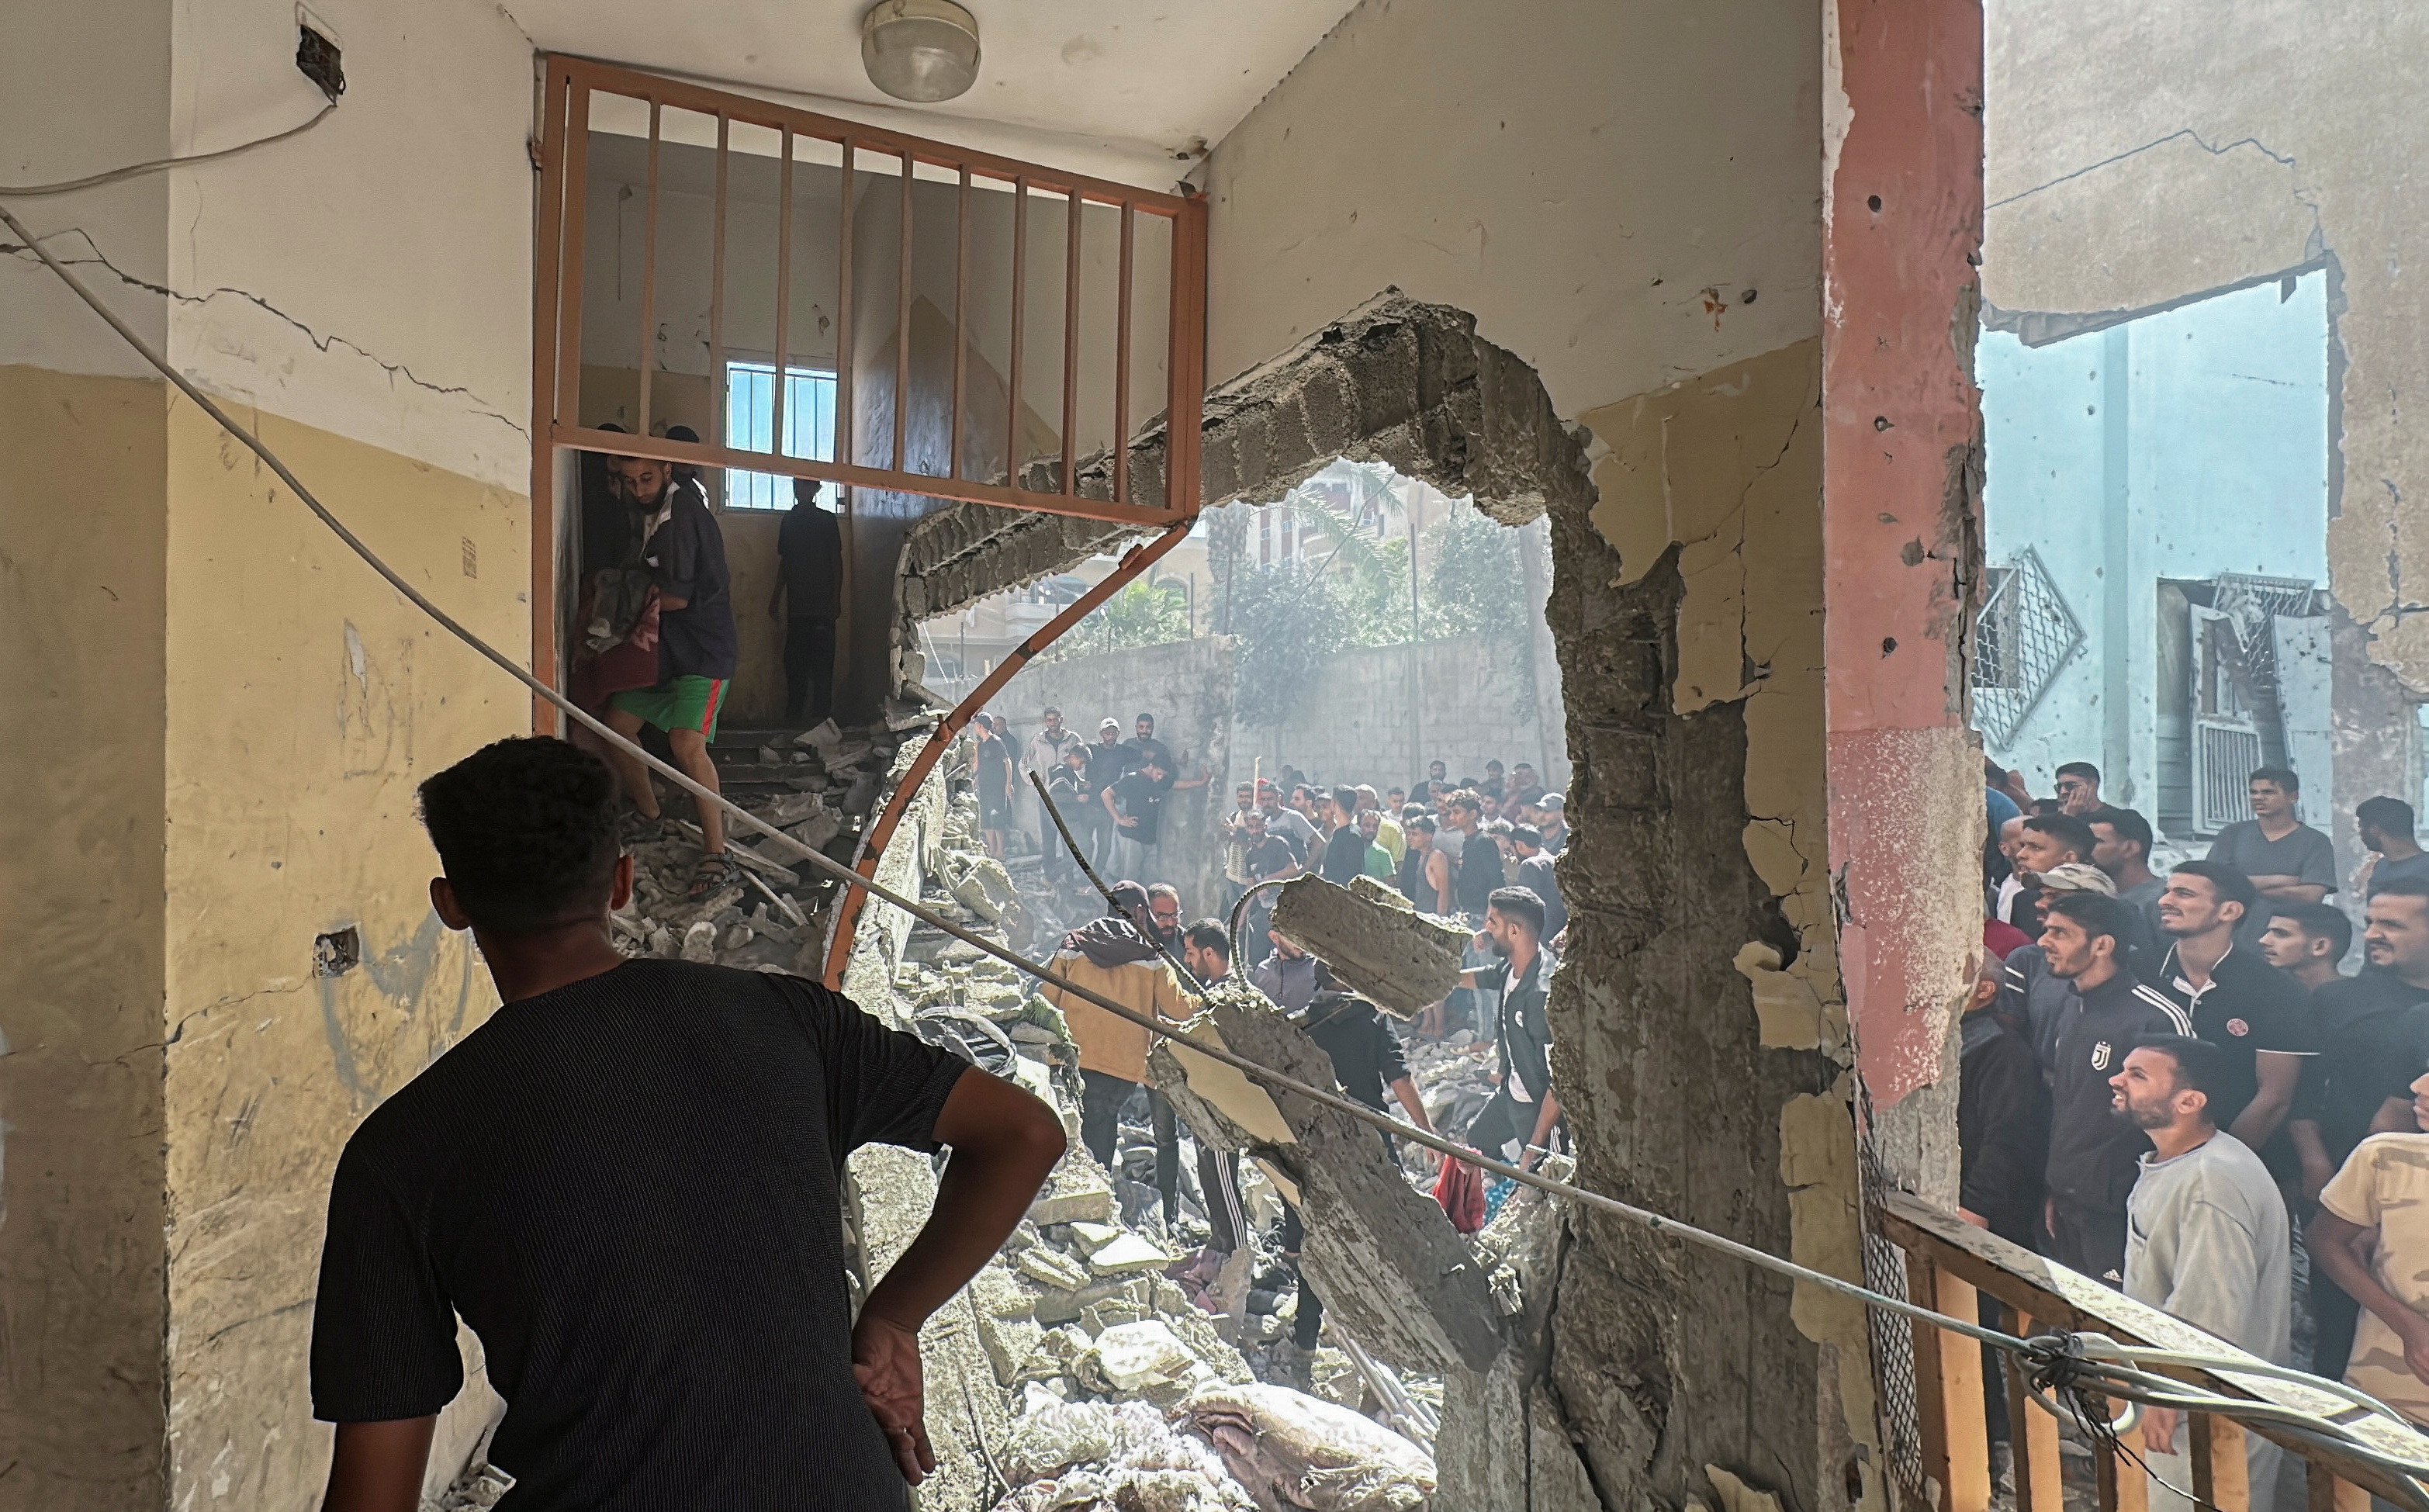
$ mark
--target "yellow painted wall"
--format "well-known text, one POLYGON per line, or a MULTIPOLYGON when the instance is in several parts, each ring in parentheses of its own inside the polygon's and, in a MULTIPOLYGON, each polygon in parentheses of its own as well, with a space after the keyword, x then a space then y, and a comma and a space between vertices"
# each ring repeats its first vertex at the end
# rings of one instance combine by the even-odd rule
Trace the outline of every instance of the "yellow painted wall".
MULTIPOLYGON (((245 452, 182 402, 168 422, 166 855, 168 1302, 172 1504, 271 1509, 312 1506, 324 1473, 329 1430, 310 1422, 306 1362, 328 1181, 343 1140, 364 1114, 487 1015, 494 990, 465 938, 444 931, 425 900, 436 862, 413 812, 417 781, 492 739, 529 731, 529 699, 518 685, 440 631, 358 562, 245 452), (335 979, 313 975, 314 936, 350 926, 361 930, 365 963, 335 979)), ((273 416, 240 413, 332 508, 422 590, 513 656, 528 655, 529 503, 520 496, 273 416)))
POLYGON ((0 433, 9 452, 0 488, 0 912, 12 948, 0 1007, 0 1115, 5 1121, 5 1221, 0 1221, 0 1505, 71 1512, 161 1504, 163 825, 164 386, 0 365, 0 433))

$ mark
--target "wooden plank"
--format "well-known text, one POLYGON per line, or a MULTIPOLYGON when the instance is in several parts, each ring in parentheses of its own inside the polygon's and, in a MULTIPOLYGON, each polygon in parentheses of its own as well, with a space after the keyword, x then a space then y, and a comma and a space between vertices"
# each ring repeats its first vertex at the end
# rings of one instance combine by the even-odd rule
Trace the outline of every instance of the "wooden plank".
POLYGON ((2113 1503, 2105 1502, 2103 1505, 2113 1506, 2114 1512, 2149 1512, 2150 1483, 2148 1474, 2140 1463, 2115 1454, 2103 1454, 2103 1459, 2113 1463, 2113 1503))
MULTIPOLYGON (((556 392, 559 333, 557 323, 562 255, 562 219, 566 193, 565 145, 568 85, 563 70, 552 67, 547 71, 541 131, 541 183, 535 274, 536 296, 532 372, 533 436, 546 436, 557 423, 556 392)), ((536 443, 531 450, 531 600, 533 671, 542 682, 554 684, 557 679, 555 458, 554 448, 536 443)), ((554 734, 559 715, 554 706, 534 696, 533 730, 539 734, 554 734)))
POLYGON ((635 430, 645 435, 651 432, 654 340, 656 267, 661 180, 661 105, 653 96, 649 102, 650 121, 644 219, 644 254, 640 304, 636 385, 637 388, 635 430))
MULTIPOLYGON (((1942 1482, 1944 1502, 1950 1512, 1988 1512, 1992 1495, 1981 1345, 1976 1340, 1944 1329, 1924 1328, 1940 1356, 1938 1372, 1942 1394, 1947 1473, 1942 1482)), ((1938 1290, 1934 1306, 1945 1316, 1968 1320, 1977 1317, 1977 1295, 1975 1289, 1952 1274, 1933 1268, 1938 1290)))
POLYGON ((2196 1501, 2224 1512, 2248 1512, 2250 1498, 2247 1444, 2242 1429, 2230 1420, 2208 1413, 2193 1416, 2188 1434, 2193 1491, 2196 1501))
POLYGON ((793 139, 788 130, 780 136, 779 200, 771 390, 771 452, 780 457, 785 453, 787 412, 790 317, 791 237, 793 217, 793 139))
MULTIPOLYGON (((1912 1330, 1916 1400, 1922 1440, 1923 1472, 1940 1490, 1941 1512, 1955 1512, 1952 1491, 1951 1394, 1943 1378, 1945 1357, 1937 1341, 1941 1330, 1918 1323, 1912 1330)), ((1919 1299, 1934 1297, 1938 1290, 1938 1273, 1931 1261, 1917 1250, 1906 1251, 1908 1296, 1919 1299)))
MULTIPOLYGON (((2062 1462, 2057 1421, 2048 1413, 2026 1400, 2028 1387, 2014 1356, 2008 1356, 2006 1364, 2016 1480, 2016 1504, 2019 1512, 2063 1512, 2062 1462)), ((2033 1319, 2008 1311, 2010 1332, 2028 1337, 2034 1326, 2033 1319)))

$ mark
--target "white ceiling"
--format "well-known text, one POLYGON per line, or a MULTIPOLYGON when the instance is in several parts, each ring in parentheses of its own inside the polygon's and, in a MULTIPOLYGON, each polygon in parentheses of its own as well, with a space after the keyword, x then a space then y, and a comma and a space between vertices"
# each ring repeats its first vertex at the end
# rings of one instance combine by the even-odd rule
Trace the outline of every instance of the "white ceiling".
POLYGON ((504 8, 539 47, 766 90, 882 108, 848 112, 909 130, 969 141, 970 133, 948 123, 989 123, 1082 140, 1132 159, 1133 172, 1175 179, 1189 166, 1178 156, 1218 140, 1350 9, 1352 0, 963 0, 979 19, 983 52, 979 80, 964 97, 935 107, 905 107, 874 90, 859 62, 859 23, 872 0, 734 0, 669 6, 663 0, 504 0, 504 8))

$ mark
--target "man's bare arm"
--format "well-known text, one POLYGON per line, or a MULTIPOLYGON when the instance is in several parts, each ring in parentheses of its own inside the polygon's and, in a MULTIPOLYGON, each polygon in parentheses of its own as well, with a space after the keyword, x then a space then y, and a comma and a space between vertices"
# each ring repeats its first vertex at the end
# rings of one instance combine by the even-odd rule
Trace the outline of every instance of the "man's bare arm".
POLYGON ((2237 1118, 2230 1131, 2244 1145, 2256 1151, 2273 1136, 2291 1109, 2305 1057, 2281 1052, 2262 1051, 2255 1056, 2258 1088, 2254 1099, 2237 1118))
POLYGON ((1021 1219, 1067 1144, 1061 1120, 1042 1101, 1010 1083, 974 1069, 960 1076, 938 1117, 934 1136, 950 1149, 929 1220, 894 1265, 871 1290, 852 1333, 854 1372, 908 1482, 916 1484, 936 1464, 924 1425, 924 1397, 918 1343, 918 1328, 994 1256, 1021 1219))
POLYGON ((1522 1169, 1532 1170, 1540 1158, 1539 1152, 1547 1147, 1547 1142, 1561 1115, 1561 1104, 1557 1093, 1547 1088, 1544 1096, 1534 1126, 1529 1138, 1528 1150, 1522 1153, 1519 1162, 1522 1169))
POLYGON ((2378 1236, 2375 1228, 2365 1228, 2346 1221, 2323 1207, 2315 1215, 2306 1232, 2307 1247, 2315 1262, 2339 1289, 2393 1330, 2404 1344, 2406 1363, 2417 1378, 2429 1382, 2429 1321, 2384 1289, 2368 1258, 2378 1236))
POLYGON ((338 1424, 322 1512, 418 1512, 436 1421, 436 1415, 411 1419, 338 1424))
POLYGON ((2372 1134, 2393 1132, 2412 1133, 2420 1132, 2411 1097, 2390 1097, 2384 1100, 2378 1112, 2374 1116, 2368 1131, 2372 1134))
POLYGON ((2305 1195, 2314 1202, 2335 1174, 2336 1167, 2327 1155, 2317 1121, 2305 1118, 2296 1118, 2287 1126, 2289 1139, 2298 1156, 2305 1195))

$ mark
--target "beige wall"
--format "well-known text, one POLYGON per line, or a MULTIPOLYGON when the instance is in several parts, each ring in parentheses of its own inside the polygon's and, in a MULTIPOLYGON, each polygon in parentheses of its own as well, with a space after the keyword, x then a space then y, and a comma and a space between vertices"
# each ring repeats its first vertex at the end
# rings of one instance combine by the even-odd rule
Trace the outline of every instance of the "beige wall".
MULTIPOLYGON (((1216 380, 1254 368, 1388 286, 1475 314, 1478 333, 1535 368, 1559 415, 1590 430, 1595 489, 1590 542, 1554 518, 1555 624, 1574 616, 1561 650, 1578 777, 1571 802, 1622 810, 1616 830, 1585 826, 1570 862, 1584 906, 1555 1006, 1556 1075, 1573 1077, 1588 1176, 1674 1212, 1696 1210, 1707 1161, 1738 1170, 1732 1232, 1776 1209, 1797 1258, 1852 1275, 1857 1268, 1851 1087, 1850 1061, 1826 870, 1824 798, 1820 394, 1823 20, 1818 8, 1734 3, 1696 8, 1578 0, 1484 8, 1445 0, 1366 0, 1214 151, 1200 174, 1212 201, 1210 370, 1216 380), (1643 938, 1649 903, 1602 904, 1670 886, 1669 875, 1632 871, 1607 836, 1717 822, 1694 777, 1657 764, 1663 737, 1743 750, 1743 788, 1714 800, 1743 812, 1742 854, 1678 876, 1686 887, 1719 886, 1733 863, 1750 870, 1800 954, 1782 973, 1778 934, 1643 938), (1652 1118, 1672 1093, 1648 1070, 1693 1044, 1743 1030, 1760 1044, 1744 1074, 1807 1078, 1760 1087, 1770 1126, 1742 1150, 1672 1149, 1652 1118), (1641 631, 1618 604, 1661 599, 1673 552, 1678 591, 1665 699, 1673 735, 1646 740, 1610 692, 1638 679, 1641 631), (1675 803, 1659 822, 1634 811, 1675 803)), ((1832 1446, 1873 1439, 1874 1417, 1861 1313, 1802 1296, 1793 1316, 1809 1355, 1764 1335, 1741 1359, 1679 1372, 1657 1409, 1596 1402, 1595 1369, 1553 1359, 1601 1496, 1689 1493, 1667 1460, 1636 1459, 1636 1434, 1679 1433, 1724 1457, 1767 1441, 1739 1471, 1789 1500, 1842 1496, 1832 1446), (1822 1460, 1792 1451, 1772 1414, 1815 1412, 1803 1431, 1822 1460)), ((1562 1331, 1639 1369, 1627 1305, 1584 1280, 1562 1294, 1562 1331)), ((1731 1299, 1694 1327, 1741 1328, 1752 1314, 1733 1276, 1715 1278, 1731 1299)))
POLYGON ((0 468, 0 515, 11 522, 0 567, 0 910, 17 947, 0 1011, 0 1462, 14 1467, 0 1484, 0 1505, 79 1510, 160 1504, 162 1459, 164 824, 165 385, 0 366, 0 427, 8 465, 0 468))

